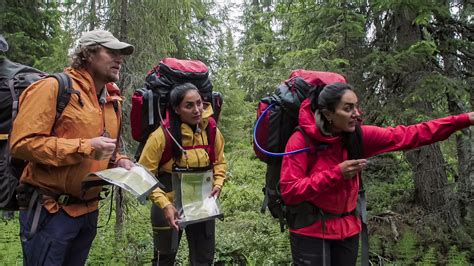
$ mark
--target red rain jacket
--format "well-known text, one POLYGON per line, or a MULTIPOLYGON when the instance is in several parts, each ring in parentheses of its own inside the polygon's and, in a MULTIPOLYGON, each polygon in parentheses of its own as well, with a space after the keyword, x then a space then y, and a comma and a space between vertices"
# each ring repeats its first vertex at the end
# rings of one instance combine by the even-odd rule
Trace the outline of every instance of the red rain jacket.
MULTIPOLYGON (((341 138, 323 135, 317 127, 309 99, 306 99, 301 106, 299 116, 299 125, 316 144, 323 142, 328 143, 325 149, 318 149, 315 156, 305 152, 283 157, 280 184, 281 193, 285 204, 296 204, 306 201, 312 203, 326 212, 339 214, 353 211, 356 207, 359 187, 359 178, 353 178, 349 180, 344 180, 341 170, 338 164, 348 159, 348 151, 342 148, 341 138), (308 165, 309 156, 313 165, 308 165)), ((391 151, 406 150, 444 140, 457 130, 470 126, 469 116, 465 114, 451 116, 409 126, 402 126, 383 128, 375 126, 363 125, 362 131, 364 158, 391 151)), ((335 218, 327 218, 326 223, 326 229, 323 233, 321 220, 307 227, 299 229, 290 229, 290 232, 312 237, 339 240, 356 235, 361 232, 361 223, 358 217, 350 215, 345 217, 335 218)), ((292 151, 306 147, 305 139, 301 132, 296 131, 289 140, 286 147, 286 151, 292 151)))

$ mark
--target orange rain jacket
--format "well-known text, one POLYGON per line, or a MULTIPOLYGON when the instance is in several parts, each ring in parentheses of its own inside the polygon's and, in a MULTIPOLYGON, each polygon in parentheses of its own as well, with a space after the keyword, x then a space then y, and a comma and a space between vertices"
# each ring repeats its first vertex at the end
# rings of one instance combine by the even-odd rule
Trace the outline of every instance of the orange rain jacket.
MULTIPOLYGON (((96 187, 85 192, 81 191, 81 182, 88 173, 106 169, 110 160, 94 160, 94 149, 90 143, 90 139, 101 136, 104 131, 104 126, 111 138, 117 138, 121 121, 121 100, 119 88, 113 82, 106 85, 107 91, 102 93, 101 97, 106 99, 105 104, 100 105, 92 77, 87 71, 68 68, 64 71, 71 77, 73 90, 78 90, 81 94, 72 94, 70 101, 55 124, 57 93, 58 95, 58 82, 53 78, 47 78, 34 83, 21 94, 19 112, 14 122, 10 143, 12 156, 29 161, 19 182, 30 184, 56 195, 65 194, 82 199, 91 199, 98 196, 101 188, 96 187), (118 102, 118 111, 114 110, 113 101, 118 102)), ((52 214, 62 208, 73 218, 97 210, 98 206, 98 200, 85 203, 60 206, 52 197, 44 197, 43 205, 52 214)), ((116 161, 124 157, 117 154, 116 161)))

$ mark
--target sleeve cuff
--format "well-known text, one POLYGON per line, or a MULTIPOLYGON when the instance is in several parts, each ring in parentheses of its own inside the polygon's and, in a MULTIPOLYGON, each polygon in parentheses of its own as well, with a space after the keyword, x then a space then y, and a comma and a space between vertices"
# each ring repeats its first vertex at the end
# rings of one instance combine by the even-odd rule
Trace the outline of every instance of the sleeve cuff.
POLYGON ((458 128, 458 129, 462 129, 471 126, 471 123, 469 118, 469 114, 468 113, 464 113, 462 114, 461 114, 456 117, 458 128))
POLYGON ((115 166, 117 165, 118 161, 123 160, 121 159, 126 159, 130 160, 129 157, 125 156, 126 155, 117 154, 116 157, 115 162, 115 166))
POLYGON ((333 168, 334 174, 334 178, 331 178, 331 182, 332 180, 333 182, 342 180, 344 178, 342 172, 341 168, 338 164, 337 166, 333 168))
POLYGON ((79 145, 78 152, 83 154, 87 157, 93 157, 95 150, 91 145, 89 139, 80 139, 79 141, 79 145))
POLYGON ((225 180, 224 178, 216 178, 213 183, 213 186, 218 186, 216 187, 222 188, 224 184, 225 180))
POLYGON ((162 209, 168 205, 172 203, 170 201, 167 197, 165 192, 159 188, 157 188, 151 193, 150 198, 154 204, 155 204, 161 208, 162 209))

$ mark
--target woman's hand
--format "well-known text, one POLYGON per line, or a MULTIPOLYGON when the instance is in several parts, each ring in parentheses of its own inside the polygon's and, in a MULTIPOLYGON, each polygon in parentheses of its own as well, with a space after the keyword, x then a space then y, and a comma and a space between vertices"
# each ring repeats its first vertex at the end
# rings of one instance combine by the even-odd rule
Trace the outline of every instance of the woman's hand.
POLYGON ((345 180, 351 179, 355 176, 363 169, 366 164, 367 160, 365 159, 360 159, 356 160, 347 160, 339 164, 339 166, 343 175, 345 180))
POLYGON ((172 205, 174 204, 169 204, 163 209, 164 215, 168 223, 171 228, 178 231, 179 229, 179 227, 177 223, 179 217, 176 208, 172 205))
POLYGON ((218 198, 220 194, 221 190, 221 188, 217 186, 214 186, 214 187, 211 192, 209 196, 209 197, 213 197, 218 198))

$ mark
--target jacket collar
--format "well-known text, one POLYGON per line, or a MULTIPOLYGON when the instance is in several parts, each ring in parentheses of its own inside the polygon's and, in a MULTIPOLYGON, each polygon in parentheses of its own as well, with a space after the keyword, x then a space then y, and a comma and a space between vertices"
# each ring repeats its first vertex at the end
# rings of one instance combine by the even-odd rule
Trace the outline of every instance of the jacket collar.
POLYGON ((306 132, 308 136, 315 140, 320 142, 333 143, 339 141, 340 137, 336 136, 327 135, 323 134, 319 128, 316 123, 316 118, 314 112, 311 111, 311 103, 309 98, 303 101, 300 107, 299 114, 299 124, 300 128, 306 132))

